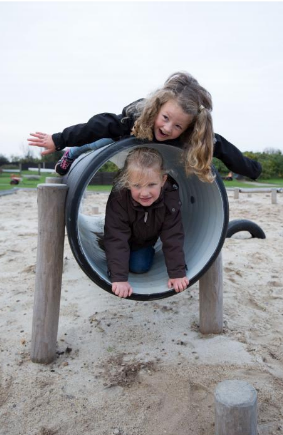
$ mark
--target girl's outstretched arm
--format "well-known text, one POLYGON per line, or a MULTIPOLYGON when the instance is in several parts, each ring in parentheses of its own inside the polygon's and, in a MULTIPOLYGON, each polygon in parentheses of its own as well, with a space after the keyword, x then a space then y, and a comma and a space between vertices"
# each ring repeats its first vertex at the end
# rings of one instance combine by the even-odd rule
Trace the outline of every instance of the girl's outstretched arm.
POLYGON ((181 292, 185 290, 189 284, 189 281, 187 277, 182 277, 184 278, 170 278, 168 281, 168 288, 172 288, 173 287, 176 292, 181 292))
POLYGON ((124 297, 125 298, 131 295, 133 291, 132 287, 130 286, 128 282, 113 282, 112 285, 112 292, 116 295, 120 297, 124 297))
POLYGON ((44 148, 45 150, 41 152, 41 155, 45 155, 50 154, 56 151, 55 145, 51 135, 45 133, 39 132, 35 132, 37 133, 30 133, 30 136, 32 136, 32 138, 28 138, 28 144, 31 146, 37 146, 41 148, 44 148))
POLYGON ((262 168, 260 163, 247 157, 234 145, 229 142, 223 137, 220 135, 215 133, 215 137, 216 141, 214 144, 214 156, 222 161, 230 171, 234 172, 234 173, 248 177, 252 179, 257 179, 260 175, 262 171, 262 168))

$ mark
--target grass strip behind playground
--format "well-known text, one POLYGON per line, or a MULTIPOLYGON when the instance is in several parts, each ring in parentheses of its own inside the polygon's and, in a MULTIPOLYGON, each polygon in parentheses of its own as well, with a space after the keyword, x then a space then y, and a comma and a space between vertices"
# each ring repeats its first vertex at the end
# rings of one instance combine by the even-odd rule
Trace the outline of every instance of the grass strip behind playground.
MULTIPOLYGON (((40 179, 35 179, 26 178, 25 175, 31 176, 31 171, 22 171, 21 176, 17 173, 13 174, 17 177, 20 176, 21 180, 18 185, 11 185, 11 173, 0 173, 0 190, 10 190, 16 188, 22 188, 27 189, 32 188, 36 188, 38 184, 45 183, 46 177, 59 177, 53 173, 49 173, 39 174, 40 179)), ((283 178, 279 178, 277 179, 261 180, 260 178, 257 183, 246 181, 245 182, 236 180, 228 181, 223 180, 224 184, 226 188, 231 188, 235 187, 244 188, 255 188, 261 187, 261 183, 267 184, 271 187, 283 187, 283 178)), ((88 191, 106 192, 110 192, 112 185, 92 185, 87 188, 88 191)))

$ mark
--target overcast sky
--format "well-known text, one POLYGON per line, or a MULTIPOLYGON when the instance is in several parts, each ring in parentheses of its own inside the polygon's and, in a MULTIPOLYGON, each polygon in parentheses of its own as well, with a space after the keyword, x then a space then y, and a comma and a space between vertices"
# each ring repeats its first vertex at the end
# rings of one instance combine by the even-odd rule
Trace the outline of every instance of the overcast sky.
POLYGON ((121 113, 123 107, 136 99, 146 96, 164 83, 167 77, 175 71, 184 70, 194 75, 202 85, 211 92, 214 105, 213 115, 215 131, 225 137, 242 151, 261 151, 271 147, 283 151, 282 123, 283 119, 283 2, 180 2, 176 1, 122 2, 0 2, 0 75, 1 104, 0 113, 0 155, 21 155, 26 152, 29 133, 37 130, 53 134, 68 126, 84 122, 96 113, 107 112, 121 113))

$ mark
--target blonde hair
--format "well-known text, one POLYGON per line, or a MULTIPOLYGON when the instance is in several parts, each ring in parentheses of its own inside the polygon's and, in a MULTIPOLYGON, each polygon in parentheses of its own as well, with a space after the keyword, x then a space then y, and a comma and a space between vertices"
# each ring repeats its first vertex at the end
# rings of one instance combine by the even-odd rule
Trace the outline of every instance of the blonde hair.
POLYGON ((211 113, 212 109, 212 101, 210 93, 200 85, 197 80, 188 73, 184 72, 176 72, 167 79, 162 89, 156 91, 147 98, 128 108, 127 113, 135 116, 136 120, 131 133, 141 139, 146 139, 150 141, 154 139, 153 133, 154 123, 161 107, 170 100, 176 101, 185 113, 193 117, 192 121, 188 128, 180 135, 183 151, 183 160, 187 176, 193 174, 197 175, 200 180, 206 182, 213 182, 214 176, 211 170, 211 166, 213 155, 213 142, 214 136, 213 129, 213 125, 211 113))
POLYGON ((131 150, 128 154, 123 167, 119 173, 115 178, 114 183, 114 190, 120 190, 124 188, 129 188, 129 183, 130 175, 134 169, 135 171, 139 171, 141 175, 140 178, 144 178, 148 172, 153 170, 159 173, 161 178, 165 175, 164 163, 162 155, 156 150, 152 148, 146 147, 139 147, 131 150))

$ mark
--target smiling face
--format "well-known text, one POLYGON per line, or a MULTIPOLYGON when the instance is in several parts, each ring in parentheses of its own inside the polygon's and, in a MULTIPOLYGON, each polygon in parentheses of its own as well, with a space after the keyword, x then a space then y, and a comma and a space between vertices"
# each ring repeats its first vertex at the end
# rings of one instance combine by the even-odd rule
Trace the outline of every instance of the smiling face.
POLYGON ((146 169, 144 172, 136 168, 130 169, 129 174, 128 186, 131 192, 131 195, 134 200, 140 204, 145 207, 152 205, 159 197, 163 186, 167 179, 167 175, 161 175, 160 170, 153 168, 146 169))
POLYGON ((193 116, 185 113, 180 106, 175 100, 171 99, 162 105, 155 120, 154 127, 154 131, 155 139, 158 141, 172 140, 178 138, 188 127, 193 120, 193 116))

